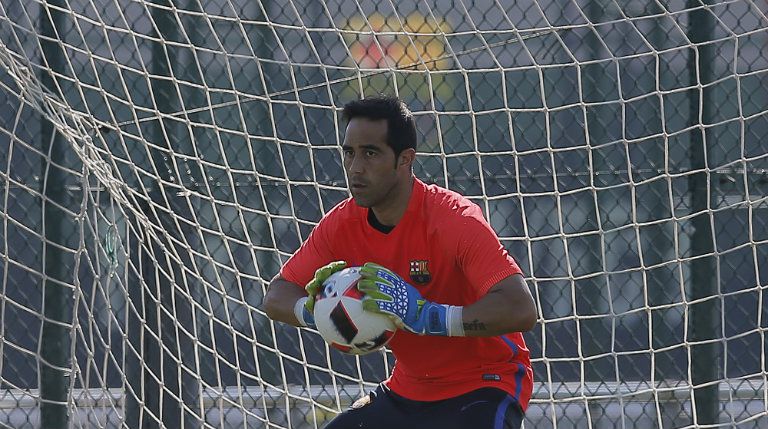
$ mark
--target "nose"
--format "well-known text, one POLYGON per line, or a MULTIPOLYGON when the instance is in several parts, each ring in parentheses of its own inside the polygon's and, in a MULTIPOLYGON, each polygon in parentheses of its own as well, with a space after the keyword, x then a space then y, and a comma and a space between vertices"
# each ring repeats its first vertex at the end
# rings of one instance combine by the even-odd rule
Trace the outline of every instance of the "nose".
POLYGON ((351 156, 348 162, 348 173, 351 175, 355 175, 363 173, 364 169, 364 164, 363 160, 359 157, 351 156))

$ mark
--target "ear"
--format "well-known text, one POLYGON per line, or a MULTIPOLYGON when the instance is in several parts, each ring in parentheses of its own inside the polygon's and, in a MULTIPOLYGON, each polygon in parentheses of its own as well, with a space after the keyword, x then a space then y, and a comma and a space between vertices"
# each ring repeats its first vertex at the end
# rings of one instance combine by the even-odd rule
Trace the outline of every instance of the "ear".
POLYGON ((399 155, 397 163, 398 168, 401 167, 405 167, 410 169, 415 161, 416 153, 415 149, 409 148, 402 151, 399 155))

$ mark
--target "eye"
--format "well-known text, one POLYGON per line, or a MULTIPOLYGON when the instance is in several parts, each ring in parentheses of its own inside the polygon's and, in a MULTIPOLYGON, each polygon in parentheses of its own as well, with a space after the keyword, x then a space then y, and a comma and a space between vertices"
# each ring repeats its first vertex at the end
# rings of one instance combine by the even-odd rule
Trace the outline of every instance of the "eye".
POLYGON ((378 154, 376 151, 372 150, 366 150, 365 152, 365 156, 369 158, 374 157, 378 154))

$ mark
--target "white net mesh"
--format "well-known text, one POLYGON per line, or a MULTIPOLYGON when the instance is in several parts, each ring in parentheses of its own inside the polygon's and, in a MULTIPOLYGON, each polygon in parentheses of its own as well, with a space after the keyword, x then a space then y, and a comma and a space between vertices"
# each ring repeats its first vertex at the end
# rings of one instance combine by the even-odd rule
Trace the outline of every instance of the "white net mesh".
POLYGON ((265 285, 328 209, 347 196, 339 149, 344 127, 338 113, 345 102, 377 93, 399 94, 416 114, 420 137, 417 177, 461 192, 477 202, 528 278, 540 311, 540 323, 526 338, 532 354, 536 384, 525 427, 765 427, 768 423, 765 332, 768 322, 762 294, 768 283, 768 4, 762 1, 620 3, 605 1, 393 1, 96 0, 55 0, 0 3, 0 319, 0 425, 15 427, 318 427, 387 375, 394 360, 389 353, 358 359, 330 351, 315 332, 270 323, 260 307, 265 285))

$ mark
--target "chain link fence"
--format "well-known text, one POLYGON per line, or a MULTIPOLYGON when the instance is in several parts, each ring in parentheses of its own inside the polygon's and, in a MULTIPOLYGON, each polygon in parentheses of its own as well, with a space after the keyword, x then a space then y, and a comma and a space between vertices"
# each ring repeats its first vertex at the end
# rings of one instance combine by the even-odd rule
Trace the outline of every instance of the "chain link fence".
POLYGON ((464 193, 480 205, 502 241, 526 273, 539 307, 540 325, 526 336, 537 381, 526 427, 677 427, 705 423, 757 428, 768 424, 765 408, 765 307, 762 293, 768 282, 768 21, 764 1, 642 3, 522 1, 510 2, 238 1, 157 0, 152 2, 52 1, 4 3, 0 10, 0 265, 2 275, 0 397, 0 424, 12 427, 203 427, 203 421, 218 427, 317 427, 345 400, 386 377, 394 362, 390 353, 359 359, 330 352, 316 333, 270 323, 259 308, 265 286, 325 212, 347 196, 338 147, 344 132, 338 109, 349 100, 378 93, 399 94, 415 113, 420 134, 417 177, 464 193))

